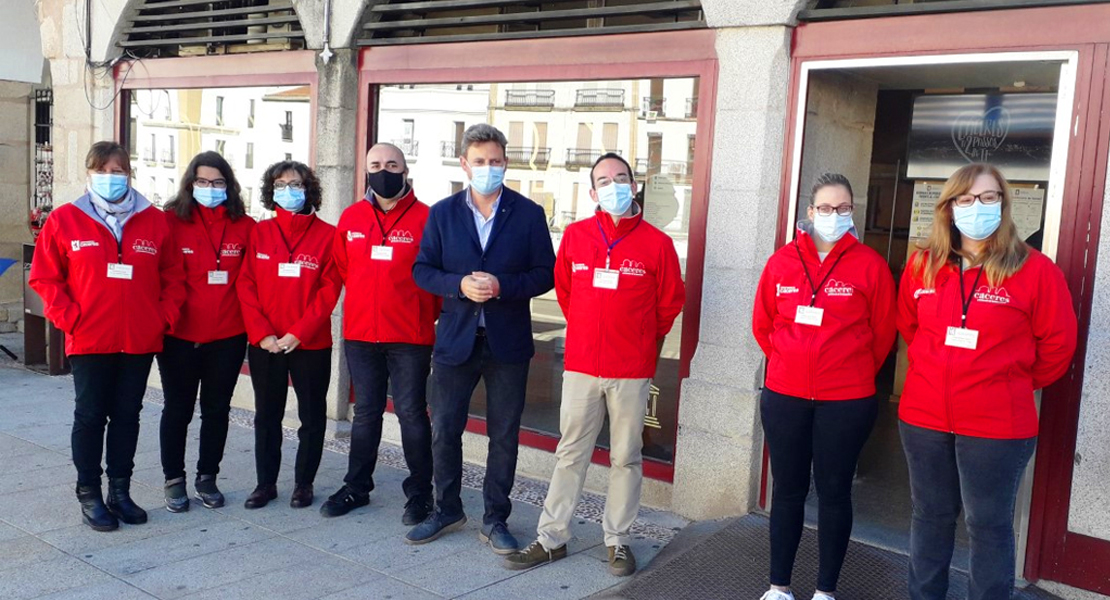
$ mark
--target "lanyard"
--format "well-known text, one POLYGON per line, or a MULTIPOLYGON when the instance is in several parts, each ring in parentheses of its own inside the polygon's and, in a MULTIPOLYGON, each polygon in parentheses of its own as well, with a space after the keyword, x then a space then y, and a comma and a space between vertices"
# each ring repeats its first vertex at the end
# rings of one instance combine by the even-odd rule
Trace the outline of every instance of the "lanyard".
POLYGON ((608 237, 603 228, 600 221, 600 217, 595 217, 595 221, 598 227, 600 233, 607 247, 606 266, 606 270, 609 270, 610 266, 610 257, 612 249, 618 244, 632 234, 642 221, 642 218, 634 224, 629 232, 614 241, 610 242, 608 237))
POLYGON ((846 250, 839 255, 821 281, 819 285, 815 285, 802 256, 799 245, 795 240, 795 247, 804 272, 812 291, 810 307, 815 306, 816 298, 820 290, 829 279, 833 271, 843 257, 849 250, 846 250))
POLYGON ((295 251, 308 235, 317 219, 313 219, 304 232, 293 246, 291 248, 285 236, 279 223, 277 227, 278 232, 289 254, 289 258, 288 262, 292 264, 295 251))
POLYGON ((971 302, 978 287, 978 284, 984 268, 980 266, 975 278, 970 294, 965 295, 964 288, 964 278, 963 261, 961 258, 959 268, 960 297, 962 310, 961 321, 961 328, 966 329, 966 321, 971 302))
MULTIPOLYGON (((213 247, 216 257, 216 271, 220 271, 222 255, 221 255, 227 227, 227 222, 224 221, 221 228, 219 243, 213 247)), ((201 224, 210 245, 213 243, 212 238, 207 226, 201 217, 201 224)))
MULTIPOLYGON (((387 246, 387 230, 384 226, 383 222, 378 215, 379 209, 377 205, 372 205, 373 212, 381 234, 381 246, 387 246)), ((395 220, 389 230, 397 226, 416 202, 414 200, 401 212, 399 217, 395 220)), ((381 211, 385 215, 385 211, 381 211)))

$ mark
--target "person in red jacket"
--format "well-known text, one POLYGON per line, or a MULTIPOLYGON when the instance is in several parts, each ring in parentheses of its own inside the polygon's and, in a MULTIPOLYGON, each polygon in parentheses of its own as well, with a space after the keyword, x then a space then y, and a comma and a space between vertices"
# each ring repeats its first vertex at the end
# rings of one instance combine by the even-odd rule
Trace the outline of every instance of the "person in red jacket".
POLYGON ((895 340, 895 285, 887 263, 878 253, 857 241, 853 224, 853 194, 849 180, 840 174, 824 174, 813 187, 811 203, 793 241, 774 252, 763 271, 756 294, 753 315, 753 334, 767 358, 766 379, 760 401, 760 414, 769 451, 773 484, 773 501, 770 520, 770 587, 763 600, 792 600, 791 575, 804 523, 805 500, 810 488, 811 470, 818 497, 819 570, 814 600, 832 600, 850 538, 853 520, 851 486, 858 458, 878 415, 875 379, 895 340))
POLYGON ((322 197, 318 179, 306 165, 292 160, 272 164, 262 176, 262 206, 275 211, 275 218, 260 222, 252 233, 236 286, 250 345, 247 352, 255 398, 255 442, 257 485, 244 504, 247 509, 261 508, 277 497, 276 484, 281 462, 282 426, 290 380, 296 394, 300 424, 298 431, 299 444, 295 465, 295 485, 289 505, 297 509, 313 504, 313 483, 321 460, 326 424, 326 398, 330 382, 331 360, 331 315, 343 286, 333 256, 335 227, 316 217, 322 197))
POLYGON ((185 292, 180 253, 173 251, 172 231, 164 215, 130 186, 129 152, 114 142, 96 142, 85 157, 89 183, 85 196, 52 212, 39 237, 28 283, 42 297, 46 317, 66 334, 65 349, 71 365, 76 397, 72 435, 72 458, 78 474, 76 491, 85 523, 97 531, 115 530, 120 520, 129 524, 146 523, 147 513, 132 501, 129 491, 139 430, 139 416, 154 355, 163 349, 163 334, 177 323, 185 292), (106 505, 101 493, 101 456, 105 457, 109 487, 106 505))
POLYGON ((684 305, 685 293, 678 257, 671 238, 645 220, 639 206, 632 201, 637 188, 630 165, 618 154, 606 153, 591 168, 591 196, 600 206, 593 217, 571 224, 564 233, 555 265, 555 291, 567 323, 560 426, 561 438, 556 451, 557 462, 537 529, 538 539, 524 549, 505 558, 506 567, 520 570, 566 557, 571 523, 599 433, 608 414, 610 435, 610 475, 603 524, 610 573, 623 577, 634 573, 636 565, 630 546, 630 529, 639 509, 642 476, 643 431, 650 387, 664 339, 684 305))
POLYGON ((194 486, 196 498, 207 508, 223 507, 225 499, 215 483, 226 442, 231 399, 244 361, 247 339, 235 286, 255 221, 246 214, 238 182, 227 160, 214 151, 199 153, 186 168, 178 194, 164 207, 174 236, 175 248, 184 261, 187 294, 180 319, 165 338, 163 350, 157 357, 165 399, 160 428, 161 461, 165 478, 164 492, 166 508, 172 513, 187 511, 190 503, 186 490, 185 455, 187 433, 199 395, 201 414, 199 455, 194 486))
POLYGON ((436 296, 416 286, 411 273, 430 208, 418 201, 406 178, 408 170, 402 150, 385 143, 374 145, 367 153, 367 191, 364 200, 344 210, 335 234, 335 263, 347 289, 343 313, 344 348, 355 396, 349 463, 344 485, 320 507, 323 517, 340 516, 369 503, 388 392, 400 425, 403 450, 410 474, 401 485, 407 499, 402 520, 405 525, 415 525, 425 520, 433 505, 431 427, 425 398, 440 301, 436 296))
POLYGON ((909 595, 912 600, 930 600, 946 598, 957 516, 964 509, 970 541, 969 600, 1009 599, 1013 591, 1015 558, 1013 520, 1019 482, 1037 442, 1038 420, 1033 392, 1054 382, 1068 371, 1076 345, 1077 321, 1068 287, 1060 268, 1020 239, 1012 218, 1011 191, 1003 175, 992 165, 972 164, 957 170, 947 181, 936 204, 931 235, 911 259, 903 275, 898 302, 898 328, 908 345, 909 367, 899 409, 901 438, 909 469, 912 500, 909 595))

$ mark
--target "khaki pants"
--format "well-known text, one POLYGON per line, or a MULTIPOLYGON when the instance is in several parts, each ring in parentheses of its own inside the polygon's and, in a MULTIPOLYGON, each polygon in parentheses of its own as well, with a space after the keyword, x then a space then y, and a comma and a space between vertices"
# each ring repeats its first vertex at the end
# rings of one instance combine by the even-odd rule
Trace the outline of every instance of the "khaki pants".
POLYGON ((629 530, 639 510, 642 479, 642 436, 651 379, 619 379, 599 378, 575 372, 564 372, 560 417, 561 438, 556 451, 557 461, 538 526, 538 539, 545 548, 550 550, 566 544, 571 539, 570 526, 575 508, 580 498, 590 460, 607 411, 610 424, 610 461, 609 482, 603 520, 604 537, 606 546, 627 545, 630 540, 629 530))

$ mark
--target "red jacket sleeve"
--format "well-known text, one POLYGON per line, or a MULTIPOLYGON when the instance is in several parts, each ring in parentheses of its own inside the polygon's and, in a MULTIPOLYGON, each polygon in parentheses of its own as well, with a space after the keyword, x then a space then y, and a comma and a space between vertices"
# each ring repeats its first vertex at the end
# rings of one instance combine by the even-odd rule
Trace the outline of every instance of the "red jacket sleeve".
POLYGON ((660 275, 658 279, 658 295, 656 307, 656 338, 661 341, 670 331, 676 318, 683 308, 685 297, 685 289, 681 274, 680 263, 672 241, 668 238, 661 245, 662 251, 660 275))
POLYGON ((312 298, 302 317, 293 325, 287 333, 294 335, 298 340, 304 340, 314 336, 316 332, 331 326, 331 316, 340 295, 343 285, 333 255, 327 261, 313 291, 312 298))
POLYGON ((568 248, 571 243, 570 239, 572 235, 569 229, 564 235, 561 241, 554 269, 554 286, 558 302, 565 318, 569 319, 570 312, 572 277, 572 262, 569 256, 568 248))
POLYGON ((880 370, 891 350, 897 333, 896 325, 897 301, 895 285, 888 267, 885 262, 878 266, 874 294, 871 300, 871 308, 870 325, 872 330, 873 340, 872 350, 874 358, 876 375, 880 370))
POLYGON ((1056 381, 1066 373, 1070 365, 1077 343, 1077 319, 1073 309, 1071 296, 1061 269, 1045 260, 1037 279, 1038 288, 1033 307, 1032 328, 1036 346, 1036 359, 1032 369, 1033 389, 1040 389, 1056 381))
POLYGON ((346 242, 345 233, 341 230, 344 225, 344 221, 341 216, 339 223, 339 227, 336 228, 333 245, 333 258, 341 281, 346 282, 348 277, 348 256, 346 250, 346 242))
POLYGON ((913 258, 911 258, 903 272, 898 293, 898 300, 897 329, 907 344, 911 344, 916 334, 918 327, 917 304, 915 294, 917 283, 912 273, 913 258))
POLYGON ((249 344, 258 345, 265 337, 276 334, 275 329, 265 316, 260 303, 256 277, 257 259, 255 250, 258 242, 258 233, 262 227, 255 227, 250 235, 249 242, 245 250, 247 254, 242 264, 236 285, 236 290, 239 297, 241 310, 248 336, 249 344))
POLYGON ((166 217, 168 234, 162 249, 160 259, 161 290, 160 301, 161 312, 166 324, 166 331, 172 331, 180 316, 182 307, 186 299, 185 274, 183 255, 177 245, 173 228, 169 222, 169 218, 177 218, 171 213, 163 213, 166 217))
POLYGON ((52 215, 48 219, 37 241, 35 252, 29 276, 29 285, 43 299, 45 316, 59 329, 71 335, 81 315, 81 308, 70 296, 68 286, 68 255, 60 246, 57 219, 52 215))
POLYGON ((765 355, 769 360, 773 351, 771 340, 771 335, 774 329, 774 320, 777 313, 776 290, 771 269, 772 256, 765 267, 757 287, 754 303, 752 323, 754 337, 765 355))

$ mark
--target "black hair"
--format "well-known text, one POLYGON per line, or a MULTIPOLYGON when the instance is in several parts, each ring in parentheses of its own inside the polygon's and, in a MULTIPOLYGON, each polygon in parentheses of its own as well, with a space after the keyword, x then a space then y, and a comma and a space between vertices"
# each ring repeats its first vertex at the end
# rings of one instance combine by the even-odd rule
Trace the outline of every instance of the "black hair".
POLYGON ((229 163, 221 155, 214 151, 205 151, 195 156, 186 168, 178 190, 174 198, 166 204, 164 209, 168 212, 172 212, 183 221, 191 221, 193 212, 193 206, 197 203, 193 197, 193 189, 199 167, 209 167, 219 170, 226 183, 227 198, 224 204, 229 218, 234 221, 246 215, 245 205, 241 197, 241 190, 240 185, 229 163))
POLYGON ((276 163, 267 168, 262 177, 261 202, 264 207, 269 210, 275 210, 275 204, 273 200, 274 181, 287 171, 294 171, 300 177, 305 188, 305 211, 310 207, 314 210, 318 210, 321 205, 321 198, 322 194, 319 180, 308 166, 300 162, 287 160, 276 163))
POLYGON ((814 201, 813 199, 818 192, 825 187, 832 186, 841 186, 845 188, 850 196, 854 198, 853 190, 849 181, 844 175, 837 173, 825 173, 817 179, 813 186, 810 201, 811 206, 814 201))
POLYGON ((621 162, 626 167, 630 180, 634 178, 633 170, 628 161, 619 154, 614 152, 608 152, 601 155, 593 164, 590 170, 590 176, 591 188, 596 189, 594 182, 594 171, 600 162, 609 159, 615 159, 621 162))

